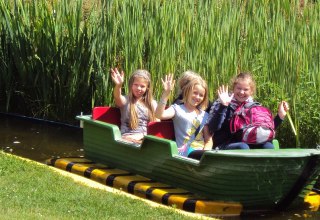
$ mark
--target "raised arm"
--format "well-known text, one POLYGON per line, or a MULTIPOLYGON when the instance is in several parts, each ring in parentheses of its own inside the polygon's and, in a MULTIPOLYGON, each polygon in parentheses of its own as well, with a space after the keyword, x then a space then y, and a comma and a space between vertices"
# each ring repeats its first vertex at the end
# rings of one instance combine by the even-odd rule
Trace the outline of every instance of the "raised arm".
POLYGON ((173 74, 167 74, 164 79, 161 79, 163 87, 163 92, 160 100, 155 111, 155 116, 160 119, 169 119, 174 117, 175 112, 173 108, 168 108, 166 111, 165 109, 170 93, 173 89, 174 87, 175 81, 173 78, 173 74))
POLYGON ((208 122, 208 125, 210 134, 212 134, 217 131, 220 130, 223 124, 226 119, 227 110, 230 103, 234 95, 234 94, 229 95, 228 90, 228 86, 222 86, 218 88, 217 92, 219 97, 218 101, 214 102, 210 110, 209 114, 210 114, 208 122))
POLYGON ((115 84, 114 90, 113 93, 116 106, 121 107, 125 105, 126 104, 126 100, 124 96, 121 93, 122 86, 124 81, 124 73, 122 70, 120 74, 119 70, 116 68, 111 68, 111 76, 112 80, 115 84))
POLYGON ((223 85, 219 87, 217 91, 219 99, 219 101, 220 101, 222 105, 227 106, 229 105, 234 95, 233 93, 230 95, 229 96, 228 90, 228 86, 225 86, 223 85))

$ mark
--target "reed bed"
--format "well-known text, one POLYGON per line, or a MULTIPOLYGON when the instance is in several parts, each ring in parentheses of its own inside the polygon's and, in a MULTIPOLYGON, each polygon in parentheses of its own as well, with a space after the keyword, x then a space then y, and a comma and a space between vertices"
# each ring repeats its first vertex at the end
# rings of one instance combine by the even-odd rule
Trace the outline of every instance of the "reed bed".
MULTIPOLYGON (((124 70, 127 78, 136 68, 146 68, 152 73, 155 97, 159 98, 161 90, 160 78, 170 71, 177 76, 184 71, 190 69, 200 73, 208 82, 211 100, 216 99, 216 90, 219 85, 228 83, 230 78, 240 71, 251 71, 255 76, 258 86, 256 99, 276 111, 279 100, 287 100, 290 105, 290 113, 297 135, 292 132, 290 123, 286 120, 278 131, 278 139, 287 147, 313 147, 320 144, 320 40, 320 30, 319 21, 320 3, 312 1, 304 1, 304 6, 298 1, 285 0, 237 1, 164 0, 160 1, 145 0, 141 1, 123 0, 96 1, 92 0, 74 1, 66 0, 40 1, 30 1, 14 0, 9 4, 4 0, 0 0, 0 31, 1 41, 0 48, 1 68, 0 77, 1 111, 18 112, 34 116, 72 122, 75 115, 81 112, 90 113, 91 108, 96 105, 113 105, 112 93, 113 85, 109 77, 109 68, 116 66, 124 70)), ((127 92, 127 84, 123 91, 127 92)))

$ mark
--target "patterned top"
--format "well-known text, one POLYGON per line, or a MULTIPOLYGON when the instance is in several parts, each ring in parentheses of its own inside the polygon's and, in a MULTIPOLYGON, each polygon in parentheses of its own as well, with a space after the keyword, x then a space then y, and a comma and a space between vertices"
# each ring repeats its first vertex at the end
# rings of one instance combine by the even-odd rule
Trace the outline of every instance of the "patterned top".
MULTIPOLYGON (((121 134, 134 134, 141 133, 145 135, 147 134, 147 126, 150 120, 149 117, 148 113, 148 109, 145 105, 138 103, 134 104, 137 112, 138 118, 138 127, 134 130, 129 127, 129 119, 130 121, 129 114, 129 105, 128 98, 129 97, 125 96, 126 100, 126 104, 122 107, 120 108, 121 114, 121 134)), ((157 106, 157 102, 153 99, 152 104, 152 105, 155 110, 157 106)))

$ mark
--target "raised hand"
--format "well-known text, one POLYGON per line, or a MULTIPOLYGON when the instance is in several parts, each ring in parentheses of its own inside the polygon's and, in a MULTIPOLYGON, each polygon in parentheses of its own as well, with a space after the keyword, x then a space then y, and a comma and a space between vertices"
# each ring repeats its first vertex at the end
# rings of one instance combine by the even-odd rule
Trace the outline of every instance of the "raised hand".
POLYGON ((166 75, 164 79, 161 79, 162 81, 164 92, 164 93, 169 94, 171 94, 169 93, 173 90, 175 82, 175 81, 173 77, 173 74, 169 74, 167 75, 166 75))
POLYGON ((163 92, 159 102, 155 111, 155 116, 159 119, 164 120, 172 118, 175 114, 175 110, 171 107, 165 110, 166 104, 170 95, 170 92, 173 90, 175 82, 173 75, 174 74, 167 74, 164 78, 164 79, 161 78, 162 83, 164 91, 163 92))
POLYGON ((125 72, 121 71, 121 74, 117 68, 111 68, 111 77, 114 83, 119 86, 123 86, 122 85, 124 81, 124 73, 125 72))
POLYGON ((233 93, 230 95, 229 96, 228 90, 228 86, 225 86, 223 85, 219 87, 217 91, 219 98, 219 99, 221 103, 222 104, 226 106, 228 106, 230 103, 234 95, 233 93))

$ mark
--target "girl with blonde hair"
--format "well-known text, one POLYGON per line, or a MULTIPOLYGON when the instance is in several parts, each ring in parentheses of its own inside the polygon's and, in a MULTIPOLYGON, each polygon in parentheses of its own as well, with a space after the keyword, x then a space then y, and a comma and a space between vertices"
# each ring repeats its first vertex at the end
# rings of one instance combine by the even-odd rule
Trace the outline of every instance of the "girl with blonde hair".
POLYGON ((204 111, 208 104, 208 90, 206 82, 201 77, 194 77, 181 88, 182 99, 182 103, 176 103, 165 109, 166 104, 171 92, 174 87, 175 81, 172 74, 167 74, 162 81, 164 90, 162 96, 155 112, 156 117, 163 120, 172 119, 174 125, 175 137, 179 154, 183 156, 189 156, 193 151, 200 150, 209 150, 212 146, 212 139, 205 124, 208 116, 208 113, 204 111))
POLYGON ((111 75, 112 79, 115 84, 114 92, 113 93, 116 106, 120 108, 121 114, 121 129, 122 138, 131 141, 141 143, 143 138, 147 133, 147 124, 151 121, 156 121, 155 111, 157 104, 153 97, 151 81, 150 73, 146 70, 140 69, 134 71, 129 80, 129 88, 128 95, 122 95, 121 91, 124 80, 124 72, 115 68, 111 70, 111 75))

